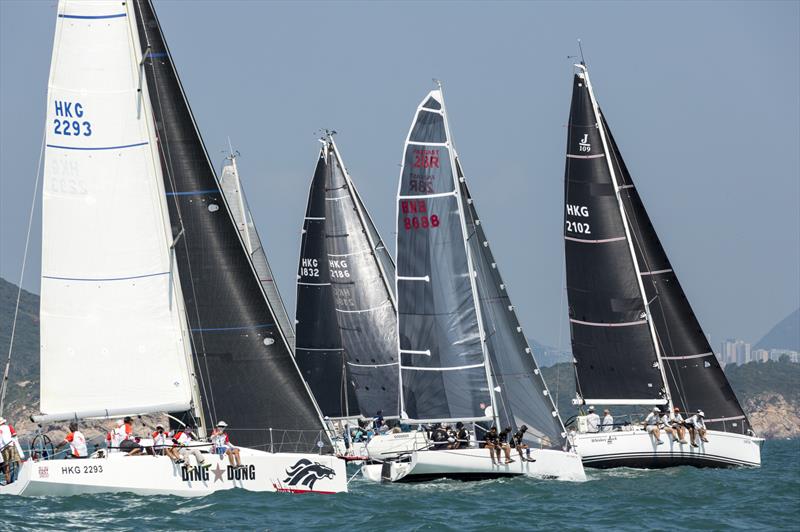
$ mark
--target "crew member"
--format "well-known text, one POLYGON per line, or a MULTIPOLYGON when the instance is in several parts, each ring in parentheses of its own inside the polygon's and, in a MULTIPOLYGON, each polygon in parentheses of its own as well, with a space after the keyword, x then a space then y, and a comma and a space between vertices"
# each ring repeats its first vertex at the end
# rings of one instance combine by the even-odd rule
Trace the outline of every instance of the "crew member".
POLYGON ((204 468, 212 467, 210 463, 206 463, 204 458, 198 449, 190 447, 193 440, 194 442, 193 429, 187 426, 173 436, 173 441, 178 447, 178 454, 181 461, 175 463, 185 463, 188 471, 195 469, 195 466, 188 462, 188 455, 193 455, 199 467, 204 468))
POLYGON ((73 458, 84 458, 88 457, 88 451, 85 437, 80 430, 79 432, 77 422, 74 421, 69 424, 69 432, 61 442, 57 445, 56 450, 66 445, 70 445, 70 456, 73 458))
POLYGON ((141 454, 142 450, 141 446, 137 443, 133 434, 133 430, 132 425, 133 421, 130 416, 126 416, 123 421, 123 425, 115 430, 118 434, 117 438, 119 441, 119 447, 120 451, 127 452, 127 456, 133 456, 141 454))
POLYGON ((644 423, 646 431, 654 437, 658 446, 664 443, 660 438, 660 430, 659 426, 660 422, 660 411, 658 407, 654 407, 651 412, 647 416, 644 423))
POLYGON ((225 421, 220 420, 213 431, 211 436, 211 440, 215 453, 222 455, 227 455, 231 466, 238 468, 242 468, 239 449, 233 446, 230 442, 229 435, 225 432, 228 425, 225 421))
POLYGON ((12 468, 16 468, 21 459, 16 440, 16 432, 13 427, 9 424, 5 418, 0 417, 0 456, 2 456, 2 463, 6 484, 10 484, 13 481, 12 476, 12 468))
POLYGON ((435 427, 431 434, 431 438, 434 443, 433 448, 435 450, 439 450, 444 449, 448 447, 448 435, 447 428, 445 423, 441 423, 435 427))
POLYGON ((453 449, 464 448, 468 446, 469 438, 469 431, 465 428, 463 423, 460 421, 455 424, 455 429, 452 436, 454 441, 451 443, 450 448, 453 449))
POLYGON ((516 448, 519 455, 521 461, 535 462, 535 459, 530 458, 530 449, 528 445, 523 442, 525 433, 529 428, 523 424, 519 429, 512 437, 512 445, 516 448), (525 451, 525 455, 523 455, 523 450, 525 451))
POLYGON ((495 459, 495 449, 498 444, 498 437, 497 430, 496 426, 491 426, 488 432, 485 433, 484 440, 485 440, 484 447, 489 450, 490 457, 493 464, 497 463, 495 459))
POLYGON ((614 419, 611 414, 609 409, 604 409, 604 415, 602 421, 602 432, 612 432, 614 424, 614 419))
POLYGON ((509 437, 511 432, 511 427, 505 427, 498 435, 497 440, 498 444, 496 445, 495 450, 497 458, 497 462, 500 463, 501 454, 501 448, 504 453, 506 458, 505 464, 509 464, 515 461, 510 457, 510 446, 508 442, 509 437))
POLYGON ((153 450, 156 455, 165 455, 167 450, 171 445, 171 440, 168 433, 162 424, 156 424, 156 430, 152 433, 153 443, 153 450))
POLYGON ((673 441, 683 444, 687 443, 684 439, 685 428, 684 427, 684 421, 679 407, 675 407, 670 415, 665 414, 662 418, 662 422, 665 428, 665 432, 671 435, 673 441))
POLYGON ((591 433, 595 433, 599 432, 600 422, 600 417, 596 414, 594 406, 589 406, 588 411, 588 415, 586 416, 587 422, 587 432, 591 433))
POLYGON ((689 430, 690 436, 690 442, 693 447, 698 447, 696 440, 698 434, 704 443, 709 441, 706 437, 706 428, 704 420, 704 412, 698 409, 697 413, 686 419, 685 423, 689 430))

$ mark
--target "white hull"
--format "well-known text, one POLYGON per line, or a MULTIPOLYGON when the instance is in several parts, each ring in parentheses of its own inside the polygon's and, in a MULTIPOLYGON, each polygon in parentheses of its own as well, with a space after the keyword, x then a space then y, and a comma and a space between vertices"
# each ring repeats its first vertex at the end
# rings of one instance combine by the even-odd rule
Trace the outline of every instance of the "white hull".
POLYGON ((580 457, 573 453, 552 450, 538 449, 531 450, 531 457, 535 462, 521 461, 515 450, 511 457, 516 461, 510 464, 493 464, 488 449, 468 448, 453 450, 427 450, 413 451, 398 460, 364 465, 361 472, 365 479, 377 482, 417 482, 443 478, 462 480, 481 480, 506 477, 520 476, 571 481, 582 481, 586 479, 580 457))
POLYGON ((251 491, 269 492, 282 491, 296 493, 334 493, 347 491, 347 476, 344 462, 328 455, 285 453, 269 453, 248 449, 240 449, 243 469, 236 470, 228 467, 228 458, 209 454, 203 456, 213 465, 207 470, 196 469, 189 474, 183 467, 175 465, 166 456, 127 456, 116 452, 106 458, 65 459, 23 462, 17 481, 7 486, 0 486, 0 495, 47 496, 64 496, 97 493, 127 492, 142 495, 162 494, 190 497, 207 495, 218 491, 240 488, 251 491))
MULTIPOLYGON (((659 468, 686 465, 702 467, 727 467, 744 466, 757 467, 761 465, 760 449, 763 439, 737 434, 709 430, 707 434, 708 443, 697 440, 699 447, 692 447, 689 443, 683 444, 672 441, 670 436, 662 432, 661 439, 664 443, 660 446, 650 434, 640 429, 629 431, 621 431, 594 433, 571 434, 574 447, 587 467, 605 468, 620 467, 659 468)), ((684 438, 688 443, 689 437, 688 430, 684 438)))

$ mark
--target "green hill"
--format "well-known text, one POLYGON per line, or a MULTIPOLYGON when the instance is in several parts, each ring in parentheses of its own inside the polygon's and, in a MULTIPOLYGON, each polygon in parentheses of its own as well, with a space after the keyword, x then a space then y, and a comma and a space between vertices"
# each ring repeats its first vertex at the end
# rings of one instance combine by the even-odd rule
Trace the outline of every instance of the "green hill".
MULTIPOLYGON (((10 418, 18 417, 19 413, 32 407, 38 408, 39 358, 39 296, 23 290, 21 294, 20 305, 16 328, 4 415, 10 418)), ((1 373, 4 367, 9 350, 9 346, 18 290, 17 286, 0 277, 0 355, 2 359, 1 373)))

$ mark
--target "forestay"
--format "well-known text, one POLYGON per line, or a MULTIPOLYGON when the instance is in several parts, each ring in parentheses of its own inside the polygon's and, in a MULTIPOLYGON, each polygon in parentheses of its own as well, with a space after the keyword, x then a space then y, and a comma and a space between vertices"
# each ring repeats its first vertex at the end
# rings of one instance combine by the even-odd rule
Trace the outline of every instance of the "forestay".
POLYGON ((666 403, 666 394, 640 285, 618 199, 614 178, 611 173, 589 89, 583 74, 574 76, 573 90, 568 129, 565 180, 565 246, 567 290, 573 353, 577 370, 578 392, 584 401, 606 403, 666 403))
POLYGON ((115 1, 71 1, 59 3, 48 91, 43 205, 41 303, 41 410, 50 419, 66 419, 77 416, 189 410, 192 396, 192 384, 187 364, 188 343, 181 335, 182 312, 178 276, 170 251, 172 236, 164 202, 164 193, 147 87, 140 85, 138 41, 131 4, 115 1))
POLYGON ((488 419, 480 403, 491 404, 491 394, 481 337, 481 331, 468 251, 460 195, 456 186, 454 151, 448 131, 441 90, 434 90, 429 93, 418 108, 406 141, 397 199, 397 290, 399 347, 401 359, 402 408, 406 417, 419 421, 488 419))
POLYGON ((394 265, 345 168, 333 138, 328 136, 327 141, 329 171, 326 175, 325 228, 328 260, 335 311, 348 368, 347 373, 354 387, 360 412, 364 416, 374 416, 380 411, 386 417, 399 417, 397 334, 396 308, 392 289, 395 272, 394 265))
POLYGON ((297 340, 296 356, 298 364, 323 413, 330 417, 350 417, 359 413, 352 384, 348 376, 341 336, 337 320, 326 240, 337 236, 328 234, 326 227, 327 182, 330 178, 332 153, 323 147, 318 158, 310 189, 303 229, 297 279, 297 299, 296 306, 297 340))

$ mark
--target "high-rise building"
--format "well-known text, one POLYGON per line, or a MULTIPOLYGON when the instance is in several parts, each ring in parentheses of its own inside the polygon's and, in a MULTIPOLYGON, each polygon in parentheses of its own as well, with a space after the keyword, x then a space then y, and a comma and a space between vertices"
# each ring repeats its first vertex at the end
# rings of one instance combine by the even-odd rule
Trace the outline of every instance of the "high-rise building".
POLYGON ((752 360, 751 349, 751 344, 738 339, 730 339, 730 338, 721 343, 720 359, 723 364, 734 364, 739 365, 748 363, 752 360))

